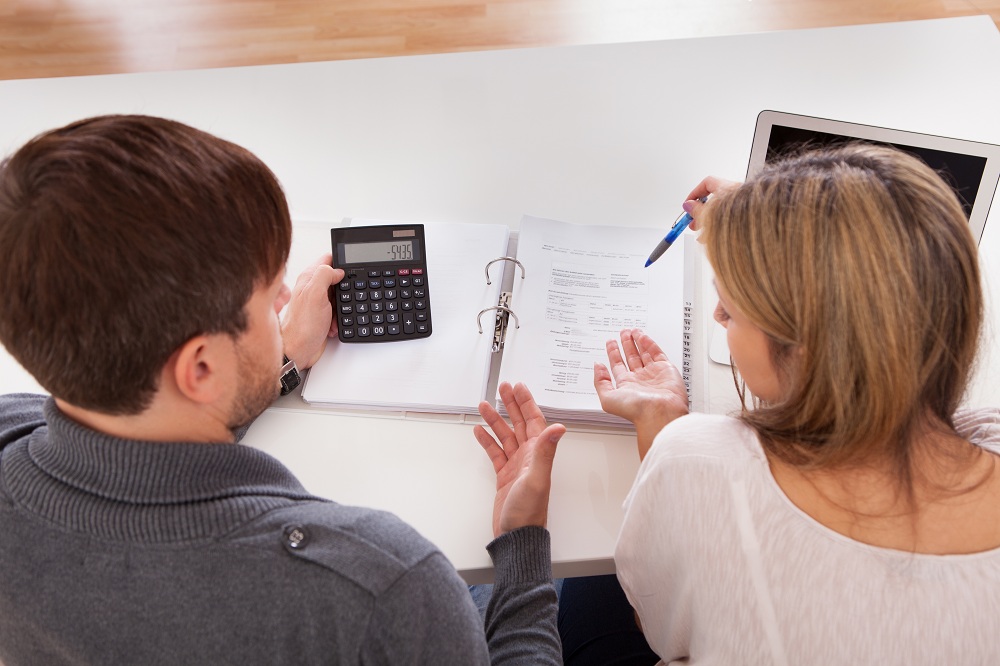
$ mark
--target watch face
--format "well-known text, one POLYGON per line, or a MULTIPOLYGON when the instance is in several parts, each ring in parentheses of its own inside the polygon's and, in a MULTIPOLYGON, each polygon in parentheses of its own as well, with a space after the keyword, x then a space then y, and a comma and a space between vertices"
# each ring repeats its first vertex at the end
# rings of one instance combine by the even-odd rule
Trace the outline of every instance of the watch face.
POLYGON ((282 368, 284 371, 280 378, 281 390, 281 395, 286 395, 296 388, 299 384, 301 380, 297 369, 293 362, 292 362, 285 357, 285 366, 282 368))

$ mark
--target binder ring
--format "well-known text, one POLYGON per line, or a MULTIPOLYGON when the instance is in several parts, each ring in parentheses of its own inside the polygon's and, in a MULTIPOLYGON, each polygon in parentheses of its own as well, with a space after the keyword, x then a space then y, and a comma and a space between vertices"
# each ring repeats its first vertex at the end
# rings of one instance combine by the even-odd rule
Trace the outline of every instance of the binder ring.
POLYGON ((490 266, 495 263, 501 261, 510 261, 520 267, 521 271, 521 279, 524 279, 525 275, 525 270, 523 265, 520 261, 513 257, 503 256, 505 257, 500 257, 488 262, 485 268, 487 286, 488 285, 492 284, 490 279, 489 270, 490 266))
POLYGON ((505 306, 493 306, 481 310, 477 316, 477 324, 480 335, 483 331, 481 319, 482 314, 492 310, 502 311, 505 312, 514 319, 516 328, 519 328, 519 319, 513 310, 505 306))

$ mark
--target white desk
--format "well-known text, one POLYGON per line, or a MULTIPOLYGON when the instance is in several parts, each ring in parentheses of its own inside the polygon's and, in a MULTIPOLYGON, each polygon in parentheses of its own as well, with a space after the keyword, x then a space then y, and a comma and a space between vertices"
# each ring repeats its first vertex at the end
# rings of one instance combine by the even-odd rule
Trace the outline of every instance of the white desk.
MULTIPOLYGON (((265 159, 284 183, 295 220, 335 221, 347 216, 517 224, 522 212, 582 223, 626 223, 663 229, 692 185, 707 173, 738 179, 744 175, 757 112, 768 108, 1000 143, 1000 88, 991 82, 1000 62, 1000 37, 988 16, 923 22, 663 42, 521 50, 198 71, 0 82, 0 152, 8 153, 36 133, 91 114, 138 112, 172 117, 238 142, 265 159)), ((487 579, 493 473, 467 425, 351 416, 300 410, 293 396, 261 416, 247 440, 283 460, 312 492, 344 502, 374 506, 394 511, 438 544, 470 581, 487 579)), ((622 504, 638 463, 632 436, 569 432, 556 458, 550 522, 557 575, 609 572, 622 504)), ((996 330, 1000 317, 1000 220, 989 220, 981 247, 990 284, 990 317, 996 330)), ((728 367, 704 365, 706 403, 715 411, 734 405, 728 367)), ((989 358, 970 398, 976 404, 1000 404, 999 358, 989 358)), ((323 228, 299 222, 289 272, 293 274, 322 250, 310 242, 323 228)), ((0 359, 0 390, 31 389, 35 383, 6 356, 0 359)))

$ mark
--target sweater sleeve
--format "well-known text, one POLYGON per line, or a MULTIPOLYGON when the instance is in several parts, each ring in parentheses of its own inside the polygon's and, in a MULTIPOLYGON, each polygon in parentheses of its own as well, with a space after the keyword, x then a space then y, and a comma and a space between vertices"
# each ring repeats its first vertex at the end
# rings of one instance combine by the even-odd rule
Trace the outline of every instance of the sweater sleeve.
POLYGON ((0 395, 0 449, 17 440, 28 435, 38 428, 46 424, 43 412, 43 406, 48 397, 40 395, 25 394, 0 395))
POLYGON ((411 568, 388 589, 378 596, 363 645, 359 664, 467 664, 471 666, 489 664, 489 658, 479 615, 467 587, 448 560, 440 552, 436 551, 411 568))
POLYGON ((491 661, 495 665, 562 665, 562 650, 557 625, 557 599, 552 580, 550 535, 546 529, 538 527, 525 527, 500 536, 487 546, 495 567, 496 579, 492 596, 486 613, 485 626, 491 661))

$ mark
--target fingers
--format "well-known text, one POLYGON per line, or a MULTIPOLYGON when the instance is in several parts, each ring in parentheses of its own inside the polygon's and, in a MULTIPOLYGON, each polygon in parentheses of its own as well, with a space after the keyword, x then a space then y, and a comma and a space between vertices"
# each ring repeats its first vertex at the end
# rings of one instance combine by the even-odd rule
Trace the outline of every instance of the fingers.
POLYGON ((708 197, 712 194, 735 188, 739 186, 739 182, 723 179, 713 176, 707 176, 688 194, 687 200, 696 200, 708 197))
POLYGON ((524 441, 527 437, 527 431, 524 418, 521 413, 519 404, 514 394, 514 390, 511 384, 503 381, 498 388, 498 392, 506 410, 512 426, 514 435, 509 442, 505 442, 505 448, 509 456, 514 454, 520 443, 524 441))
POLYGON ((646 333, 635 328, 632 335, 644 366, 656 362, 661 362, 669 360, 666 354, 658 344, 646 333))
POLYGON ((535 401, 532 394, 525 384, 520 382, 513 387, 513 395, 521 421, 525 424, 526 432, 525 434, 529 437, 535 436, 544 431, 547 425, 545 417, 535 401))
MULTIPOLYGON (((506 381, 497 388, 510 419, 510 426, 491 405, 484 401, 479 404, 479 412, 496 437, 496 441, 480 426, 478 430, 473 429, 477 440, 497 466, 497 450, 502 451, 504 461, 514 456, 521 446, 551 429, 527 386, 521 382, 513 386, 506 381)), ((559 432, 559 437, 566 429, 558 423, 559 427, 554 430, 559 432)))
POLYGON ((567 430, 563 424, 557 423, 546 427, 538 437, 535 453, 531 461, 531 473, 543 475, 545 479, 550 479, 555 455, 558 443, 567 430))
POLYGON ((625 357, 625 361, 629 369, 634 370, 642 366, 641 354, 635 342, 632 329, 626 329, 621 331, 620 335, 622 348, 625 357))
POLYGON ((482 401, 478 407, 478 411, 500 442, 504 442, 508 440, 514 439, 514 433, 499 414, 488 402, 482 401))
POLYGON ((498 473, 502 470, 508 459, 502 448, 486 430, 480 425, 476 425, 472 431, 477 441, 487 454, 493 466, 494 473, 498 473))
POLYGON ((605 397, 614 390, 615 386, 612 380, 611 374, 607 367, 602 364, 594 362, 594 386, 602 406, 604 405, 605 397))
POLYGON ((693 220, 690 226, 692 230, 699 230, 698 219, 702 212, 707 198, 711 195, 738 187, 741 183, 723 179, 713 176, 707 176, 688 194, 687 199, 681 207, 692 216, 693 220))

